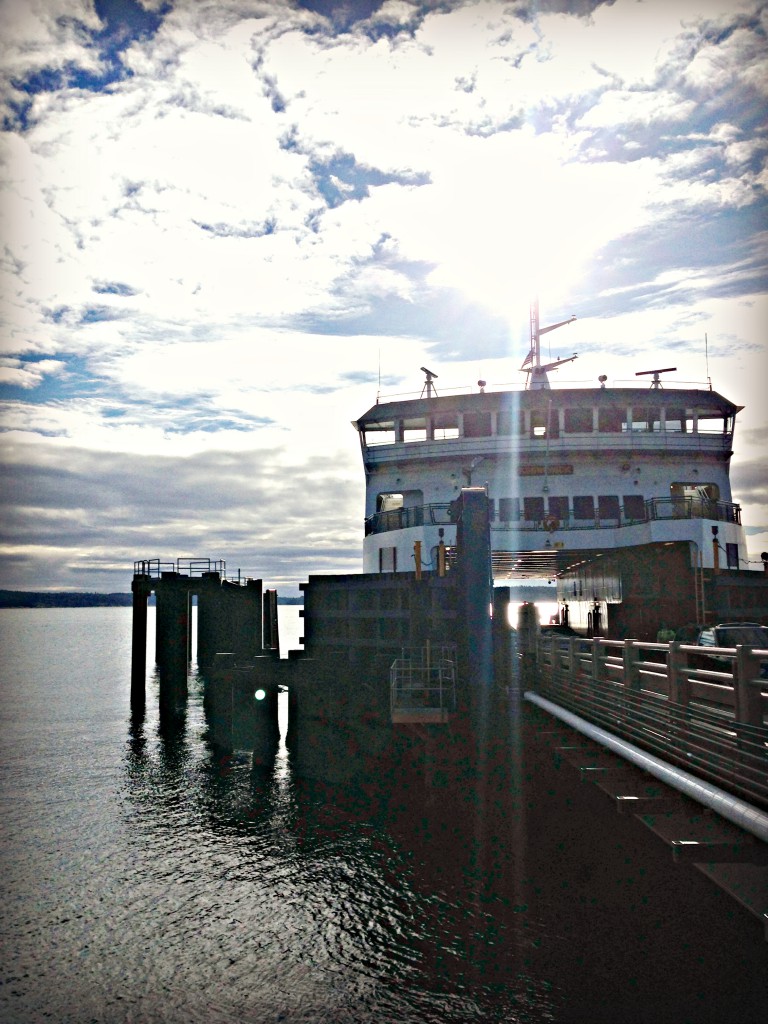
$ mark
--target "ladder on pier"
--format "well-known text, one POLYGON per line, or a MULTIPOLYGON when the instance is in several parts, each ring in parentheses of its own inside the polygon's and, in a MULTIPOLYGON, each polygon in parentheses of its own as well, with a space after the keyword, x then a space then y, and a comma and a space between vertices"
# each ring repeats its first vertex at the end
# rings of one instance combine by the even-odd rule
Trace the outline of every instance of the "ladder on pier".
POLYGON ((400 657, 394 660, 390 668, 390 711, 393 724, 446 724, 456 708, 456 644, 433 644, 428 640, 424 646, 404 647, 400 657))

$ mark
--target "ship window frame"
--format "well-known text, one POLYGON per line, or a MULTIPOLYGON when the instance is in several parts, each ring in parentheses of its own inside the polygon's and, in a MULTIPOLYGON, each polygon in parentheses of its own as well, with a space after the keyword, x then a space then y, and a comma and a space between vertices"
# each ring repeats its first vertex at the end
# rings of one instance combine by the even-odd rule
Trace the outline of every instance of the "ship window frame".
POLYGON ((502 436, 509 437, 523 435, 525 432, 525 420, 524 411, 521 409, 503 408, 497 412, 497 423, 496 432, 498 436, 502 436))
POLYGON ((379 554, 379 573, 397 572, 397 546, 381 545, 378 550, 379 554), (389 563, 385 568, 385 560, 389 563))
POLYGON ((729 411, 721 407, 715 408, 699 408, 691 410, 692 418, 695 418, 697 433, 713 436, 721 435, 726 437, 731 431, 730 423, 731 417, 729 411), (714 422, 719 426, 707 428, 706 422, 714 422))
POLYGON ((498 517, 500 521, 507 522, 517 522, 520 517, 520 502, 519 497, 502 497, 498 499, 498 517))
POLYGON ((375 447, 381 445, 396 443, 396 422, 393 420, 373 421, 363 426, 364 443, 366 447, 375 447))
POLYGON ((402 418, 402 441, 407 444, 421 442, 427 440, 428 434, 428 423, 426 417, 421 416, 417 417, 402 418))
POLYGON ((596 517, 596 511, 594 497, 593 495, 573 495, 573 516, 574 520, 585 521, 593 521, 596 517))
POLYGON ((545 408, 539 407, 530 409, 530 438, 535 440, 550 439, 557 439, 560 435, 558 410, 552 408, 551 404, 545 408))
POLYGON ((632 407, 632 424, 631 422, 632 433, 644 433, 653 434, 661 432, 661 408, 653 405, 640 405, 632 407))
POLYGON ((598 410, 598 432, 605 434, 614 434, 627 432, 628 427, 627 420, 627 411, 625 406, 600 406, 598 410))
POLYGON ((570 434, 580 434, 593 433, 594 420, 593 407, 576 406, 564 408, 564 432, 570 434))
POLYGON ((705 502, 716 503, 720 501, 720 487, 715 481, 675 481, 670 484, 670 496, 674 499, 684 499, 688 498, 705 502))
POLYGON ((527 522, 540 523, 545 517, 545 504, 544 497, 540 495, 531 495, 523 497, 523 520, 527 522))
POLYGON ((462 423, 462 436, 471 439, 475 439, 493 436, 493 419, 490 411, 478 410, 472 410, 463 412, 462 423))
POLYGON ((433 414, 432 419, 432 432, 434 440, 451 440, 460 437, 460 423, 458 411, 445 411, 433 414))
POLYGON ((376 514, 387 512, 397 511, 405 506, 405 496, 404 492, 397 492, 387 491, 377 493, 376 498, 376 514), (384 501, 388 498, 394 499, 399 499, 399 503, 395 500, 392 504, 384 501))
POLYGON ((547 512, 549 516, 553 516, 562 523, 568 520, 569 516, 569 501, 568 496, 553 496, 549 495, 547 501, 547 512))
POLYGON ((626 494, 622 496, 622 506, 623 516, 625 521, 642 522, 646 520, 646 512, 645 499, 642 494, 626 494), (635 515, 634 511, 639 511, 641 515, 635 515))
POLYGON ((597 518, 602 521, 607 520, 616 521, 620 521, 620 503, 618 495, 597 495, 597 518))
POLYGON ((682 406, 670 406, 665 408, 665 431, 671 433, 679 433, 684 434, 691 433, 693 429, 693 419, 691 411, 682 406))

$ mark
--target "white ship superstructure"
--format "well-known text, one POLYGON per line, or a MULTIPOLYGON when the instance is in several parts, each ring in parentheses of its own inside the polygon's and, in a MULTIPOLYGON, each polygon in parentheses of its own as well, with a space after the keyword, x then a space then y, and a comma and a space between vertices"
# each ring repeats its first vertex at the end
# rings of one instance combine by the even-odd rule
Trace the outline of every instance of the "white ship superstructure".
POLYGON ((414 571, 415 541, 424 567, 435 568, 439 542, 452 546, 456 533, 450 505, 464 486, 487 488, 494 578, 551 577, 600 552, 684 541, 690 544, 691 566, 740 568, 748 557, 739 506, 733 502, 729 477, 736 414, 740 408, 709 388, 676 387, 657 370, 638 387, 606 387, 604 377, 596 388, 549 388, 544 367, 537 358, 529 369, 528 389, 490 391, 481 380, 477 393, 439 395, 434 384, 437 375, 425 368, 426 380, 420 397, 378 402, 357 421, 366 478, 364 572, 414 571))

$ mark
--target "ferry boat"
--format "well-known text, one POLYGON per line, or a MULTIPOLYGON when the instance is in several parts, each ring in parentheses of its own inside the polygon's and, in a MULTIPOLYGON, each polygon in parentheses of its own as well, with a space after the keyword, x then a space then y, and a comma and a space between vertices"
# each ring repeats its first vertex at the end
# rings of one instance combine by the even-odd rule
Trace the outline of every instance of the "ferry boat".
MULTIPOLYGON (((481 379, 474 393, 438 394, 437 374, 423 366, 424 380, 420 396, 379 401, 353 424, 359 433, 366 484, 363 571, 367 573, 414 572, 417 557, 425 569, 437 570, 443 545, 450 551, 457 535, 451 505, 463 487, 483 487, 488 495, 493 579, 558 579, 558 600, 583 597, 587 576, 596 613, 601 602, 622 602, 620 572, 596 573, 596 563, 612 552, 623 552, 651 571, 664 569, 664 547, 681 546, 692 573, 746 566, 747 550, 739 505, 732 500, 729 472, 738 406, 710 388, 673 386, 669 377, 675 366, 639 372, 635 387, 606 386, 607 377, 599 376, 596 387, 551 387, 549 373, 577 356, 542 364, 540 337, 576 318, 540 328, 537 302, 531 306, 531 349, 521 368, 527 380, 519 390, 490 390, 481 379), (580 589, 566 589, 579 578, 580 589)), ((703 622, 704 609, 697 606, 693 615, 703 622)))

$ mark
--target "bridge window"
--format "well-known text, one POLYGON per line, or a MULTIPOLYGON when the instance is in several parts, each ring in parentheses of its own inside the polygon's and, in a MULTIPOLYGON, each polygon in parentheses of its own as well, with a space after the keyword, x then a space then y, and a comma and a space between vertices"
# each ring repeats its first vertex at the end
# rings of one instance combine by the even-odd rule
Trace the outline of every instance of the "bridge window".
POLYGON ((530 436, 533 438, 543 438, 548 436, 552 438, 559 437, 559 423, 557 410, 548 409, 535 409, 531 410, 531 429, 530 436))
POLYGON ((593 520, 595 517, 594 498, 590 494, 589 496, 574 496, 573 501, 574 518, 578 520, 593 520))
POLYGON ((656 432, 660 431, 660 409, 656 408, 634 408, 632 411, 632 432, 656 432))
POLYGON ((598 498, 598 518, 602 520, 618 520, 620 515, 620 508, 618 496, 608 495, 600 495, 598 498))
POLYGON ((692 431, 692 418, 690 412, 684 408, 676 407, 671 407, 666 409, 666 430, 669 432, 675 432, 686 433, 692 431))
POLYGON ((510 436, 514 434, 523 434, 525 431, 524 414, 522 410, 514 411, 510 409, 502 409, 497 414, 497 434, 505 436, 510 436))
POLYGON ((433 424, 434 438, 440 440, 455 438, 459 437, 459 427, 458 414, 454 412, 436 414, 433 418, 433 424))
POLYGON ((567 496, 550 496, 548 500, 548 514, 558 519, 561 523, 567 520, 569 511, 567 496))
POLYGON ((566 433, 591 433, 593 430, 593 413, 592 408, 585 408, 566 408, 564 411, 564 428, 566 433))
POLYGON ((598 428, 600 433, 620 433, 626 429, 626 412, 623 408, 615 407, 600 407, 598 414, 598 428))
POLYGON ((545 514, 544 503, 544 498, 539 496, 524 497, 524 519, 528 521, 539 522, 543 520, 545 514))
POLYGON ((636 521, 645 521, 645 501, 642 495, 633 494, 633 495, 623 495, 623 504, 625 520, 636 521))
POLYGON ((463 418, 464 432, 464 437, 475 438, 491 436, 491 414, 488 412, 465 412, 463 418))
POLYGON ((730 418, 726 410, 707 409, 697 411, 699 433, 714 434, 727 434, 731 428, 730 418))
POLYGON ((403 420, 403 442, 414 442, 426 440, 427 435, 426 422, 423 418, 415 418, 413 419, 407 419, 403 420))
POLYGON ((394 421, 384 421, 367 423, 364 428, 364 438, 366 446, 372 446, 384 444, 394 444, 396 439, 394 421))

